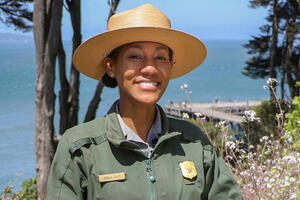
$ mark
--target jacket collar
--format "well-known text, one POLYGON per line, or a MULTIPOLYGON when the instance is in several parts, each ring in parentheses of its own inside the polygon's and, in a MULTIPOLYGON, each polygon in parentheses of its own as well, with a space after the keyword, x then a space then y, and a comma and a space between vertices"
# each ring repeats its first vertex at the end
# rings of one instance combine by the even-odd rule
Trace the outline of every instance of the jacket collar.
MULTIPOLYGON (((105 129, 106 135, 108 139, 114 146, 122 148, 138 149, 139 147, 135 144, 126 140, 119 123, 117 116, 116 108, 117 100, 111 107, 108 112, 106 116, 105 125, 105 129)), ((159 139, 159 140, 156 146, 160 144, 164 141, 176 136, 181 135, 181 133, 175 132, 170 132, 171 128, 170 127, 169 121, 162 108, 158 105, 157 106, 159 109, 161 114, 162 126, 162 135, 159 139)))

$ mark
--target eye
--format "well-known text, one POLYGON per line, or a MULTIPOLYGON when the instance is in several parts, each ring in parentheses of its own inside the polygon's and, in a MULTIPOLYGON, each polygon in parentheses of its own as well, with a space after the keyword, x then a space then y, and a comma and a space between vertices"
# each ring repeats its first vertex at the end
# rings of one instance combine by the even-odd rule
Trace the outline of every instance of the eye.
POLYGON ((133 54, 135 55, 130 55, 129 58, 131 59, 138 60, 142 58, 138 55, 133 54))
POLYGON ((157 56, 156 58, 157 60, 166 61, 168 59, 166 57, 162 56, 157 56))

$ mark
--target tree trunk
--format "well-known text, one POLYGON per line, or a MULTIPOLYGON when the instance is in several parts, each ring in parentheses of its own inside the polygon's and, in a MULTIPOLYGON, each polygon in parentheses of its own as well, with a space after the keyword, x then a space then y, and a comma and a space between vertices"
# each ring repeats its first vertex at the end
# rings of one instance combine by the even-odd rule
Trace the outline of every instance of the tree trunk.
MULTIPOLYGON (((74 67, 72 60, 71 61, 70 82, 69 95, 68 99, 69 103, 68 124, 68 128, 70 128, 78 124, 79 99, 80 74, 79 74, 78 70, 74 67)), ((73 30, 72 49, 72 58, 75 51, 82 41, 81 30, 81 11, 80 0, 68 0, 67 2, 71 19, 72 26, 73 30)))
POLYGON ((93 97, 88 107, 87 113, 86 113, 85 117, 84 122, 87 122, 93 120, 96 116, 96 112, 98 108, 98 106, 101 100, 101 94, 104 86, 102 82, 99 82, 97 86, 93 97))
POLYGON ((292 0, 287 3, 290 3, 292 5, 288 6, 292 9, 293 9, 291 13, 293 15, 287 19, 286 41, 286 49, 285 62, 283 68, 286 72, 288 86, 289 86, 291 100, 295 95, 295 86, 296 82, 293 77, 293 74, 292 69, 294 68, 293 65, 292 57, 293 51, 293 45, 295 37, 296 31, 296 20, 298 12, 298 5, 296 1, 297 0, 292 0))
MULTIPOLYGON (((101 101, 101 96, 103 89, 104 86, 103 83, 99 82, 97 86, 93 97, 89 104, 88 109, 85 116, 84 122, 86 122, 92 120, 96 117, 96 113, 98 108, 98 106, 101 101)), ((108 19, 114 14, 119 4, 120 0, 110 0, 109 2, 110 10, 109 14, 108 19)))
MULTIPOLYGON (((278 0, 273 0, 273 16, 272 31, 271 44, 270 61, 270 77, 273 78, 277 79, 276 68, 276 57, 278 38, 278 28, 279 24, 278 19, 278 0)), ((272 91, 270 95, 271 97, 272 100, 272 91)), ((276 87, 275 83, 272 87, 276 87)))
POLYGON ((60 125, 59 131, 59 135, 63 134, 68 127, 68 116, 69 106, 68 101, 69 87, 69 83, 66 77, 66 73, 65 58, 66 58, 62 40, 62 39, 60 36, 59 45, 58 60, 59 68, 60 88, 59 94, 60 122, 59 127, 60 125))
MULTIPOLYGON (((294 73, 296 78, 296 82, 300 82, 300 55, 299 57, 298 64, 299 65, 295 66, 294 72, 295 71, 294 73)), ((298 85, 296 85, 296 93, 295 91, 296 96, 300 96, 300 86, 298 85)))
POLYGON ((275 63, 277 47, 278 39, 278 28, 279 24, 277 15, 278 11, 278 0, 274 0, 273 3, 273 18, 272 31, 271 44, 270 69, 270 77, 272 78, 276 78, 276 72, 275 67, 276 61, 275 63))
POLYGON ((109 4, 110 8, 109 17, 108 15, 108 19, 107 22, 111 16, 114 15, 117 8, 120 2, 120 0, 110 0, 109 4))
POLYGON ((46 192, 46 187, 51 164, 55 150, 55 143, 54 139, 55 135, 53 120, 55 111, 55 96, 54 92, 55 72, 55 65, 56 57, 59 45, 59 36, 61 24, 62 10, 62 0, 57 0, 53 1, 49 0, 34 0, 34 13, 33 17, 34 25, 34 36, 36 51, 36 73, 37 77, 36 86, 36 95, 35 99, 36 109, 35 129, 36 133, 35 137, 36 153, 37 188, 39 197, 39 199, 44 200, 46 192))
POLYGON ((280 85, 281 91, 281 100, 283 101, 285 97, 285 86, 284 88, 285 84, 286 74, 284 66, 285 61, 286 49, 286 38, 285 36, 285 40, 282 41, 282 45, 281 58, 281 64, 282 68, 281 75, 281 81, 280 85))
POLYGON ((72 46, 71 68, 70 71, 70 81, 69 83, 66 77, 65 62, 65 54, 62 42, 61 41, 60 48, 59 58, 61 58, 59 62, 61 67, 60 70, 60 83, 61 87, 60 96, 60 129, 59 133, 62 135, 67 129, 72 127, 78 124, 79 99, 80 74, 79 73, 74 66, 72 61, 73 55, 76 49, 81 43, 82 39, 81 32, 81 9, 80 0, 66 0, 67 8, 70 14, 73 31, 72 46))

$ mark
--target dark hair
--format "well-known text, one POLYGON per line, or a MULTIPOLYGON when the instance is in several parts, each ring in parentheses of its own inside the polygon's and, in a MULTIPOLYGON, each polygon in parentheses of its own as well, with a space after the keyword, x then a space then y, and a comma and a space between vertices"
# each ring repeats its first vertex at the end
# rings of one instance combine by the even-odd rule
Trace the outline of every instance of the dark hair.
MULTIPOLYGON (((117 81, 116 79, 111 77, 106 73, 105 73, 102 78, 102 83, 106 86, 111 88, 115 88, 118 84, 117 85, 117 81)), ((112 51, 111 52, 107 57, 112 59, 115 63, 117 61, 118 57, 120 51, 124 45, 121 46, 116 48, 112 51)), ((173 52, 171 48, 168 48, 169 52, 169 56, 170 62, 173 58, 173 52)), ((126 43, 125 45, 127 45, 126 43)))

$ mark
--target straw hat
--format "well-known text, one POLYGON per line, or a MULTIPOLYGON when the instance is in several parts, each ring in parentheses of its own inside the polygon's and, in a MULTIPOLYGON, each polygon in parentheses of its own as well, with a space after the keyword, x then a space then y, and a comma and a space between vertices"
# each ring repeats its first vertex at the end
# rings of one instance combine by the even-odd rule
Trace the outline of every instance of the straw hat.
POLYGON ((116 48, 128 43, 145 41, 161 43, 172 49, 173 53, 173 58, 176 62, 173 66, 171 74, 171 79, 184 75, 200 65, 204 60, 207 53, 205 45, 197 38, 187 33, 172 29, 170 21, 167 16, 155 7, 150 4, 146 4, 139 7, 115 14, 109 19, 106 32, 97 35, 89 39, 80 45, 75 52, 73 58, 73 62, 76 68, 82 73, 96 80, 102 80, 103 75, 106 73, 104 62, 104 57, 116 48))

